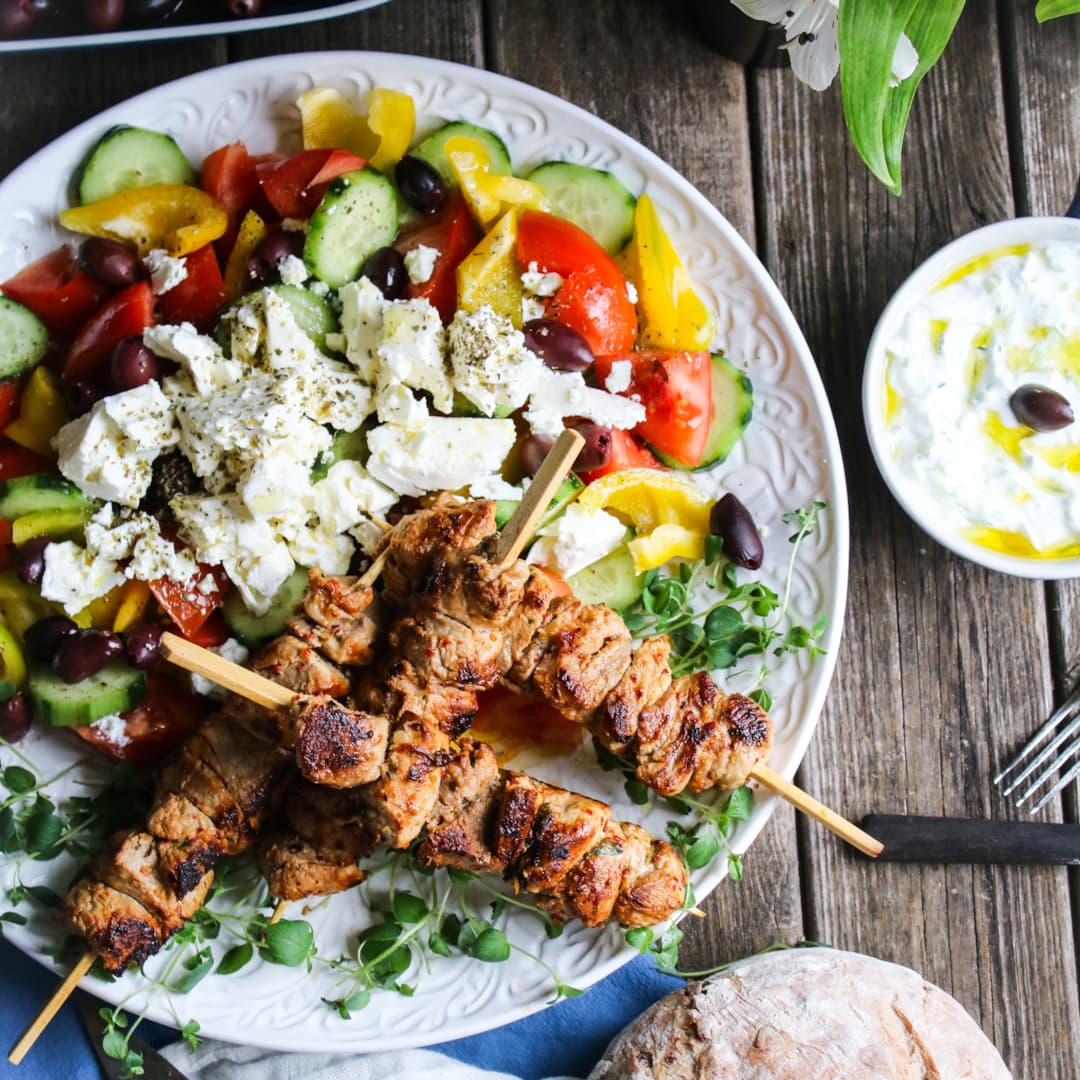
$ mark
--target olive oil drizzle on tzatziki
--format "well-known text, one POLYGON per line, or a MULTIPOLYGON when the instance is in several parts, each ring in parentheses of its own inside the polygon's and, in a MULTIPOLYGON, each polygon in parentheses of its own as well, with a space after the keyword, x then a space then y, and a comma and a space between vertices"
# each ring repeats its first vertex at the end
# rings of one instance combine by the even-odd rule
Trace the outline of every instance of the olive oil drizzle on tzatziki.
POLYGON ((1018 245, 987 252, 948 273, 898 321, 886 344, 884 423, 890 453, 902 469, 906 497, 916 504, 932 503, 938 523, 976 543, 1008 554, 1036 558, 1062 558, 1080 554, 1080 422, 1040 431, 1022 422, 1010 400, 1021 388, 1040 387, 1064 398, 1080 415, 1080 243, 1055 242, 1042 245, 1018 245))

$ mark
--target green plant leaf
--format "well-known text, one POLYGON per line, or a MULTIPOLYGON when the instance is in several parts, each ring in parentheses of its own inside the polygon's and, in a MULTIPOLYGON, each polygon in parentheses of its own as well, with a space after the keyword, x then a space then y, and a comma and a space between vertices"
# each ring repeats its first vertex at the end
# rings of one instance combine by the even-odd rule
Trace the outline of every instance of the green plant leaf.
POLYGON ((416 923, 422 921, 428 914, 428 906, 420 897, 405 891, 395 891, 391 902, 394 916, 397 921, 402 924, 416 923))
POLYGON ((880 0, 872 4, 855 0, 841 0, 838 26, 839 38, 841 90, 846 122, 854 144, 869 169, 897 196, 901 191, 900 160, 906 124, 917 87, 945 49, 964 6, 964 0, 880 0), (896 87, 892 87, 892 61, 902 33, 906 33, 919 55, 916 70, 896 87))
POLYGON ((311 956, 314 950, 312 927, 307 922, 298 920, 283 920, 267 927, 264 946, 262 950, 264 957, 270 962, 287 966, 298 966, 311 956))
POLYGON ((226 951, 218 966, 216 974, 225 975, 235 973, 245 966, 253 957, 253 946, 251 942, 244 942, 226 951))
POLYGON ((1080 14, 1080 0, 1038 0, 1035 10, 1036 17, 1039 22, 1043 22, 1070 14, 1080 14))

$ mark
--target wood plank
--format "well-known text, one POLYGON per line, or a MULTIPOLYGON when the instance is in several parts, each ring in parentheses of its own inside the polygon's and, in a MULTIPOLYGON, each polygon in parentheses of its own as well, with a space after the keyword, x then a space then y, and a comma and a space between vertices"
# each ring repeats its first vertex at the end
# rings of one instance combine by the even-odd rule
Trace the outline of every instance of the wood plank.
MULTIPOLYGON (((651 148, 683 174, 721 209, 752 245, 755 236, 745 78, 741 68, 705 48, 694 28, 666 5, 608 0, 585 5, 569 0, 497 0, 488 6, 487 40, 494 43, 489 65, 499 72, 536 85, 598 115, 651 148), (543 33, 522 34, 522 26, 543 26, 543 33)), ((684 922, 687 939, 679 953, 683 970, 698 970, 746 955, 776 941, 793 942, 803 936, 793 811, 782 805, 746 858, 744 881, 724 884, 702 906, 709 918, 684 922)))
MULTIPOLYGON (((850 818, 871 811, 1005 817, 1011 813, 989 785, 994 763, 1045 713, 1050 683, 1042 587, 984 571, 946 553, 907 520, 888 495, 867 451, 858 396, 865 351, 872 327, 889 296, 914 267, 948 239, 1013 212, 1000 68, 988 43, 996 41, 992 14, 970 4, 944 59, 919 92, 904 161, 906 194, 897 201, 873 180, 847 144, 837 88, 816 96, 784 72, 760 72, 753 81, 752 116, 761 149, 759 213, 767 263, 788 297, 818 358, 838 421, 851 493, 853 542, 848 620, 831 698, 801 774, 803 785, 850 818)), ((800 825, 808 936, 912 966, 960 998, 1020 1075, 1077 1076, 1079 1048, 1068 1039, 1077 1019, 1076 971, 1065 870, 875 865, 857 860, 821 831, 800 825)))
POLYGON ((131 96, 187 74, 211 68, 225 62, 225 48, 220 39, 196 38, 154 45, 111 47, 95 50, 68 50, 58 53, 30 53, 6 55, 0 67, 0 121, 5 137, 0 143, 0 176, 4 175, 38 149, 87 118, 131 96))

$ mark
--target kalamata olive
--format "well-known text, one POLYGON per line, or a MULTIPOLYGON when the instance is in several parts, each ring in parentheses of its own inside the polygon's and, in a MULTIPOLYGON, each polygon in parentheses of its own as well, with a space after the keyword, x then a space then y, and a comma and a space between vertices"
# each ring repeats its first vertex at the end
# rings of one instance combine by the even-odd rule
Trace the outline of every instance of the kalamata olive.
POLYGON ((31 6, 37 18, 51 18, 59 14, 64 6, 63 0, 30 0, 31 6))
POLYGON ((104 396, 100 389, 92 383, 77 379, 66 387, 64 393, 65 401, 71 414, 75 417, 81 416, 90 410, 96 402, 104 396))
POLYGON ((749 512, 742 502, 732 493, 727 493, 713 505, 710 517, 710 531, 722 540, 724 554, 735 564, 748 569, 757 569, 761 566, 764 552, 761 537, 749 512))
POLYGON ((31 712, 25 696, 21 692, 17 692, 0 705, 0 737, 11 743, 15 743, 21 740, 28 732, 31 724, 31 712))
POLYGON ((611 428, 604 427, 592 421, 583 419, 576 419, 568 422, 566 426, 578 431, 585 439, 585 445, 580 452, 573 465, 574 471, 589 471, 601 468, 607 465, 611 458, 613 443, 611 428))
POLYGON ((226 0, 227 5, 229 12, 233 15, 243 17, 251 16, 257 14, 261 5, 261 0, 226 0))
POLYGON ((77 683, 93 676, 110 661, 124 652, 124 645, 119 636, 108 631, 97 629, 85 629, 61 643, 54 659, 54 668, 66 683, 77 683))
POLYGON ((535 476, 554 443, 554 439, 546 435, 531 434, 522 441, 519 450, 522 468, 530 476, 535 476))
POLYGON ((88 275, 101 283, 114 288, 124 288, 145 277, 147 272, 135 251, 122 242, 100 237, 91 237, 81 243, 78 258, 81 267, 88 275))
POLYGON ((1037 431, 1054 431, 1068 426, 1074 422, 1074 412, 1068 400, 1059 393, 1049 388, 1035 384, 1025 384, 1016 389, 1010 397, 1009 404, 1016 418, 1023 424, 1037 431))
POLYGON ((144 25, 161 22, 175 14, 182 6, 184 0, 125 0, 124 14, 126 23, 132 25, 144 25))
POLYGON ((32 0, 0 0, 0 37, 7 39, 18 37, 30 29, 35 20, 36 12, 33 5, 32 0))
POLYGON ((555 370, 577 372, 583 371, 594 363, 595 357, 587 341, 576 331, 554 320, 541 318, 527 321, 522 326, 526 347, 539 356, 547 366, 555 370))
POLYGON ((289 255, 299 255, 303 241, 303 233, 291 232, 281 229, 272 229, 256 248, 248 263, 248 276, 254 282, 260 284, 270 283, 279 279, 279 266, 289 255))
POLYGON ((150 668, 159 658, 162 629, 159 624, 148 621, 140 621, 129 631, 125 643, 125 649, 131 662, 136 668, 143 669, 150 668))
POLYGON ((441 208, 447 198, 447 186, 440 173, 427 162, 420 158, 407 154, 398 163, 395 169, 395 178, 402 196, 409 205, 424 214, 433 214, 441 208))
POLYGON ((94 30, 105 32, 117 29, 123 20, 124 12, 124 0, 83 0, 84 17, 94 30))
POLYGON ((363 272, 380 290, 387 299, 394 300, 399 299, 405 294, 408 278, 403 255, 391 247, 384 247, 377 250, 369 257, 364 266, 363 272))
POLYGON ((28 627, 24 633, 24 643, 25 651, 32 660, 39 661, 51 660, 56 654, 61 644, 78 632, 78 627, 72 620, 62 615, 51 615, 40 619, 28 627))
POLYGON ((123 339, 117 344, 113 352, 111 362, 111 376, 114 386, 121 391, 133 389, 158 378, 161 373, 161 366, 157 357, 144 343, 141 336, 135 335, 123 339))
POLYGON ((180 453, 166 453, 158 456, 153 464, 151 481, 146 493, 140 503, 139 509, 151 514, 171 516, 170 503, 176 496, 192 494, 200 490, 200 483, 187 459, 180 453))
POLYGON ((14 560, 17 577, 23 582, 30 585, 37 585, 41 582, 45 569, 45 560, 44 551, 49 544, 54 542, 54 538, 46 535, 33 537, 21 546, 17 548, 14 560))

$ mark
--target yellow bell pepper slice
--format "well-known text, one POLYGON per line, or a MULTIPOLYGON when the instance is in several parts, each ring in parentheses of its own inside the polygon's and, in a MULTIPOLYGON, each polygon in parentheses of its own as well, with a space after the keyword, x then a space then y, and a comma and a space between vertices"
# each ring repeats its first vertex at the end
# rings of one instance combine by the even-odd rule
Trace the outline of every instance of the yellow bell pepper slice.
POLYGON ((644 193, 638 200, 634 216, 634 233, 628 258, 631 278, 638 292, 639 346, 698 351, 710 348, 716 329, 714 317, 694 288, 685 268, 660 221, 650 197, 644 193))
POLYGON ((171 257, 179 257, 192 253, 222 236, 228 226, 228 214, 206 193, 191 186, 163 184, 132 189, 98 202, 61 211, 59 218, 64 227, 81 234, 99 236, 134 244, 141 256, 153 249, 164 249, 171 257))
POLYGON ((466 136, 454 136, 445 142, 444 151, 474 217, 486 228, 510 208, 549 210, 544 190, 536 184, 524 179, 491 172, 491 162, 484 143, 466 136))
POLYGON ((62 611, 60 607, 42 598, 37 588, 28 585, 20 581, 13 569, 9 568, 0 572, 0 622, 15 638, 21 644, 23 634, 28 627, 41 618, 62 611))
POLYGON ((249 210, 241 222, 234 245, 227 262, 224 277, 226 300, 230 302, 240 298, 250 289, 251 283, 248 273, 248 264, 255 251, 266 235, 268 230, 262 218, 253 210, 249 210))
POLYGON ((645 468, 632 468, 609 474, 588 485, 578 497, 578 504, 590 511, 606 510, 633 526, 639 535, 653 531, 660 525, 675 524, 702 537, 709 533, 713 499, 693 482, 679 475, 645 468))
POLYGON ((520 272, 516 260, 517 228, 517 213, 511 208, 499 220, 496 225, 461 262, 456 270, 458 301, 458 307, 467 311, 474 311, 488 304, 497 314, 509 319, 517 327, 521 327, 523 291, 520 272))
POLYGON ((19 689, 25 685, 27 678, 27 669, 22 650, 12 633, 0 622, 0 678, 19 689))
POLYGON ((329 87, 316 87, 302 95, 296 103, 301 112, 304 149, 345 149, 362 157, 375 169, 387 173, 407 152, 415 131, 415 105, 410 95, 383 87, 372 88, 368 96, 368 113, 366 117, 359 115, 351 101, 338 91, 329 87))
POLYGON ((112 627, 124 598, 123 591, 125 585, 118 585, 103 596, 94 599, 82 613, 88 618, 90 626, 99 629, 108 629, 112 627))
POLYGON ((116 633, 125 633, 144 615, 151 596, 150 588, 144 581, 132 580, 119 587, 121 594, 121 601, 113 619, 112 630, 116 633))
POLYGON ((51 441, 61 427, 68 422, 69 416, 55 376, 43 366, 37 366, 29 378, 20 399, 20 410, 17 418, 4 429, 4 434, 17 443, 42 455, 52 455, 51 441))
POLYGON ((676 523, 665 523, 658 526, 646 535, 637 537, 630 541, 627 546, 633 558, 635 572, 640 574, 663 565, 673 558, 701 559, 704 553, 704 536, 676 523))

